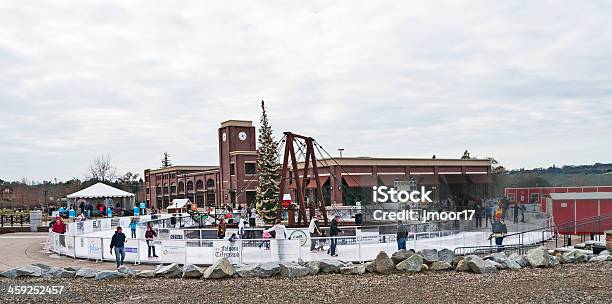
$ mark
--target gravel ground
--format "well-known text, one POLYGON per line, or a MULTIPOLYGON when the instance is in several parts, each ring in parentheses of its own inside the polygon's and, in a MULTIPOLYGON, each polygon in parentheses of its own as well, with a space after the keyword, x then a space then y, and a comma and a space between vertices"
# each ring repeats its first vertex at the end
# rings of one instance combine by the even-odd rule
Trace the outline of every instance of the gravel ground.
POLYGON ((212 281, 208 280, 154 279, 127 279, 102 282, 84 279, 47 279, 35 278, 14 280, 0 279, 0 303, 218 303, 426 303, 610 303, 612 296, 612 262, 561 265, 551 269, 526 269, 511 271, 502 271, 496 274, 482 275, 449 271, 424 274, 395 274, 389 275, 367 274, 359 276, 333 275, 308 276, 296 279, 239 279, 212 281), (9 285, 65 285, 62 295, 9 295, 6 290, 9 285))

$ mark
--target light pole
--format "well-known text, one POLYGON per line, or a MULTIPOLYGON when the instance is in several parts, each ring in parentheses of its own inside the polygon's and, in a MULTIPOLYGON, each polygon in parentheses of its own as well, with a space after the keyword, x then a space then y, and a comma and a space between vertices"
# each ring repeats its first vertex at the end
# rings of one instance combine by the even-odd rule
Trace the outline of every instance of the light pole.
POLYGON ((339 151, 340 157, 341 159, 343 155, 344 148, 338 148, 337 150, 339 151))

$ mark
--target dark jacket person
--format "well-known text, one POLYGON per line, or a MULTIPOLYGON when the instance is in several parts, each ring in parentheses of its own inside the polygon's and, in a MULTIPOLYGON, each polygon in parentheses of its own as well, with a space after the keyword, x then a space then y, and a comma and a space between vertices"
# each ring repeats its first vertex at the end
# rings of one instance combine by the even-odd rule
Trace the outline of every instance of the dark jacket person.
POLYGON ((110 248, 111 250, 111 256, 113 253, 113 248, 114 250, 117 267, 118 268, 122 265, 125 258, 125 250, 124 245, 127 240, 126 235, 122 232, 122 228, 121 227, 117 227, 116 231, 111 240, 110 248))

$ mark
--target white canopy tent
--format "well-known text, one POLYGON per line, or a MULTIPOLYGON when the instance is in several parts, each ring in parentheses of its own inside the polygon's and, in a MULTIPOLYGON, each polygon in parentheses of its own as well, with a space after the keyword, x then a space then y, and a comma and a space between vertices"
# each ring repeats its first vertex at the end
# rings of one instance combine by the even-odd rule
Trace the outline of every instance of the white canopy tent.
POLYGON ((181 213, 185 211, 187 207, 186 206, 191 203, 189 199, 173 199, 172 203, 165 209, 167 209, 169 213, 181 213))
POLYGON ((122 208, 127 209, 133 209, 135 205, 135 196, 134 194, 99 182, 89 187, 76 192, 69 195, 67 197, 69 201, 74 204, 78 201, 82 199, 89 200, 95 200, 104 202, 108 206, 108 199, 112 200, 114 205, 116 204, 115 199, 120 200, 120 204, 122 208))

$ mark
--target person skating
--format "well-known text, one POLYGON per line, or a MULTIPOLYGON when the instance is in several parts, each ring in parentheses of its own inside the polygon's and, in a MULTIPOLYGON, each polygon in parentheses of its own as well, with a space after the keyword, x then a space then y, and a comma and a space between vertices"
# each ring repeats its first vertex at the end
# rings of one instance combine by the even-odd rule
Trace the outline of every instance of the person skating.
POLYGON ((330 243, 331 243, 330 248, 330 252, 329 252, 331 256, 336 257, 338 256, 336 252, 337 240, 338 234, 343 231, 342 230, 338 228, 338 224, 337 222, 340 217, 339 215, 335 215, 330 224, 330 238, 331 236, 330 243))
POLYGON ((122 227, 117 227, 116 231, 111 240, 110 249, 111 255, 115 252, 115 256, 117 267, 118 268, 123 264, 125 257, 125 250, 124 246, 127 241, 126 235, 122 232, 122 227))
POLYGON ((132 238, 136 238, 137 221, 135 217, 133 217, 129 225, 129 227, 131 231, 131 236, 132 238))
POLYGON ((315 238, 320 236, 321 232, 318 223, 318 218, 315 216, 313 216, 310 222, 308 230, 309 233, 311 238, 311 243, 310 250, 311 252, 315 251, 316 243, 317 242, 315 238))

